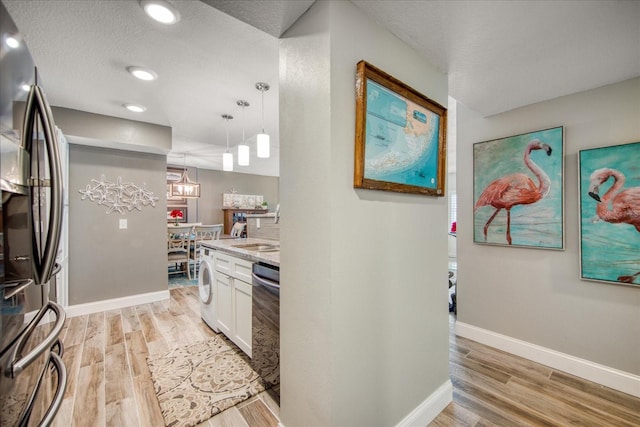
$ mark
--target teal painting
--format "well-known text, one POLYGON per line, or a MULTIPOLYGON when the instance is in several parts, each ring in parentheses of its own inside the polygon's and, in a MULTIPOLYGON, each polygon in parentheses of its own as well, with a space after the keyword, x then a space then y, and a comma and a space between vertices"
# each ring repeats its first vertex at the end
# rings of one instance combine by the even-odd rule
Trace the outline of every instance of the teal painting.
POLYGON ((611 146, 579 151, 580 207, 580 231, 581 279, 616 283, 636 286, 640 287, 640 142, 611 146))
POLYGON ((411 102, 373 81, 368 81, 367 86, 366 146, 364 175, 366 179, 423 187, 437 187, 438 150, 438 141, 440 124, 438 115, 419 105, 411 102))
POLYGON ((564 249, 564 146, 563 127, 557 127, 474 144, 474 242, 488 244, 560 250, 564 249))
POLYGON ((446 137, 446 108, 376 67, 361 60, 357 65, 356 88, 356 116, 354 180, 354 187, 359 188, 420 194, 441 197, 445 195, 446 137))

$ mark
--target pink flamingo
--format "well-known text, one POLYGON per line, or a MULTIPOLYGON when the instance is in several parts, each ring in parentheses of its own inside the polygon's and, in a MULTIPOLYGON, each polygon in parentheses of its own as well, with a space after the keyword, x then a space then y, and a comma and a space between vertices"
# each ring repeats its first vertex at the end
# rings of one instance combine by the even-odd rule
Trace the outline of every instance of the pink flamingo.
POLYGON ((494 180, 484 189, 475 206, 474 212, 483 206, 490 205, 496 209, 484 226, 484 238, 486 242, 488 227, 502 208, 507 210, 507 224, 506 237, 508 244, 512 244, 510 229, 511 218, 510 211, 513 206, 531 204, 540 200, 547 195, 550 189, 550 179, 546 173, 530 159, 530 153, 535 150, 544 149, 549 157, 552 151, 551 147, 537 139, 533 139, 526 147, 524 151, 524 162, 537 178, 539 182, 538 187, 528 175, 521 173, 515 173, 494 180))
MULTIPOLYGON (((596 213, 599 218, 607 222, 614 223, 626 223, 634 226, 637 231, 640 232, 640 187, 634 187, 621 191, 625 181, 625 176, 620 172, 614 169, 606 168, 601 168, 593 172, 590 177, 590 185, 588 194, 598 202, 596 206, 596 213), (601 198, 599 195, 599 187, 611 177, 613 177, 614 183, 601 198), (609 210, 609 202, 612 201, 612 209, 609 210)), ((639 272, 629 276, 619 276, 617 280, 626 283, 633 283, 634 279, 640 274, 639 272)))

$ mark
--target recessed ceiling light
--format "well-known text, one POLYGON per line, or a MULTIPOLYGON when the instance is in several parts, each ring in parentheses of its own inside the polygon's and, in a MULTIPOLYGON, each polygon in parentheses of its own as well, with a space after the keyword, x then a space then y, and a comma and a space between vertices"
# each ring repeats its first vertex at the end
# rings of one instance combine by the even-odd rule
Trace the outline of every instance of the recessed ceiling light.
POLYGON ((20 45, 20 43, 18 39, 12 36, 7 36, 5 40, 6 45, 10 48, 14 49, 19 47, 20 45))
POLYGON ((134 112, 139 113, 146 111, 146 107, 143 106, 138 104, 123 104, 124 107, 130 111, 134 112))
POLYGON ((157 21, 164 24, 173 24, 179 21, 180 17, 178 12, 171 4, 164 0, 140 0, 141 5, 148 16, 157 21))
POLYGON ((127 67, 127 71, 137 78, 141 80, 147 81, 151 81, 157 79, 157 74, 151 70, 141 67, 135 66, 127 67))

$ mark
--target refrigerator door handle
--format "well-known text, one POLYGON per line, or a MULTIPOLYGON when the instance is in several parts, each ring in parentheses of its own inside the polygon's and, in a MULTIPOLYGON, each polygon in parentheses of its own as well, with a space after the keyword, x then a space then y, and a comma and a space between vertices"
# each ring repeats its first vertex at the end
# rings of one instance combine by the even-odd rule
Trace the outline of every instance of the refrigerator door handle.
POLYGON ((19 293, 24 289, 35 282, 31 279, 22 279, 24 280, 11 281, 7 281, 4 285, 6 289, 10 288, 12 290, 6 291, 5 290, 4 299, 8 300, 19 293))
POLYGON ((44 352, 52 347, 58 338, 66 318, 66 315, 62 307, 53 301, 49 301, 39 312, 19 338, 14 348, 10 364, 10 373, 14 378, 18 375, 28 366, 44 352), (51 331, 44 340, 39 343, 26 355, 18 359, 24 345, 37 326, 39 322, 49 310, 53 310, 57 317, 54 325, 51 331))
MULTIPOLYGON (((50 405, 43 417, 38 424, 39 427, 45 426, 49 426, 52 422, 62 403, 67 383, 67 375, 66 368, 63 361, 59 355, 52 351, 49 354, 48 363, 44 366, 36 382, 28 401, 27 405, 21 415, 18 425, 21 427, 29 425, 30 418, 36 401, 35 399, 39 390, 43 385, 44 376, 49 370, 49 366, 56 370, 58 379, 56 390, 50 405)), ((58 342, 54 346, 59 344, 59 339, 58 342)))
POLYGON ((22 130, 23 146, 31 155, 32 149, 32 140, 36 116, 38 112, 42 123, 50 174, 51 187, 50 191, 51 195, 49 221, 44 249, 40 259, 35 233, 33 237, 34 259, 33 267, 34 279, 37 285, 47 283, 50 279, 58 249, 62 225, 63 194, 62 181, 62 172, 56 131, 52 113, 43 91, 38 85, 34 84, 31 88, 26 104, 24 126, 22 130))
POLYGON ((54 266, 51 273, 51 277, 55 276, 56 275, 61 271, 62 267, 62 265, 56 262, 54 265, 54 266))

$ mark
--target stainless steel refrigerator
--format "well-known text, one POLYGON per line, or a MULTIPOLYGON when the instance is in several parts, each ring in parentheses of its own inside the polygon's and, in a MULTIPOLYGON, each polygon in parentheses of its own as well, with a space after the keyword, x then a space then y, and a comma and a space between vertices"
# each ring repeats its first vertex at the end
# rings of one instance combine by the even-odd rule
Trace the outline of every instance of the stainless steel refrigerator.
POLYGON ((50 425, 62 401, 66 385, 66 372, 62 357, 63 348, 59 338, 65 319, 64 308, 49 298, 51 283, 60 267, 56 262, 61 235, 63 202, 63 187, 57 130, 33 60, 22 37, 4 6, 0 1, 0 182, 1 208, 0 231, 1 237, 0 262, 0 426, 50 425))

